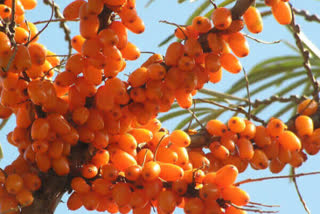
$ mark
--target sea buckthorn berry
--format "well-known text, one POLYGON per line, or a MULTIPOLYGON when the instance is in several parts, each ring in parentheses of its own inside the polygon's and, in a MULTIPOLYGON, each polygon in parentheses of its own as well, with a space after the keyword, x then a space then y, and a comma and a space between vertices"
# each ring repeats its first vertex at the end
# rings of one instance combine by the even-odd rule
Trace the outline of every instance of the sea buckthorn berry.
POLYGON ((217 70, 219 71, 214 72, 210 72, 209 75, 209 81, 212 83, 217 83, 221 81, 223 72, 222 73, 222 69, 217 70))
POLYGON ((208 122, 206 126, 206 128, 209 133, 210 134, 216 136, 222 136, 228 129, 226 125, 222 122, 218 120, 212 120, 208 121, 208 122))
POLYGON ((173 131, 170 135, 169 138, 172 144, 179 147, 186 147, 190 145, 191 141, 191 140, 188 134, 181 130, 177 130, 173 131))
POLYGON ((274 118, 270 120, 267 125, 266 130, 269 135, 273 137, 277 137, 278 136, 282 133, 287 129, 287 127, 280 119, 274 118))
POLYGON ((118 169, 122 171, 123 171, 127 168, 133 165, 136 165, 137 163, 134 157, 130 154, 120 149, 116 149, 115 151, 111 153, 111 161, 112 161, 114 166, 118 169))
POLYGON ((251 141, 245 138, 240 138, 237 142, 239 154, 239 157, 242 159, 250 160, 253 157, 254 153, 254 149, 252 144, 251 141))
POLYGON ((216 8, 213 12, 211 17, 213 22, 214 26, 215 27, 220 30, 224 30, 228 28, 231 25, 232 21, 232 15, 229 9, 222 7, 218 8, 216 8))
POLYGON ((92 191, 89 191, 89 192, 81 196, 82 202, 83 202, 83 206, 88 210, 90 211, 94 210, 98 207, 99 203, 99 196, 96 192, 92 191))
POLYGON ((272 142, 267 130, 264 126, 257 126, 256 129, 256 133, 254 139, 255 143, 260 147, 262 148, 266 146, 271 144, 271 142, 272 142))
POLYGON ((57 175, 62 176, 68 175, 70 171, 70 168, 68 159, 64 156, 60 156, 60 157, 56 159, 52 159, 52 167, 56 173, 57 175))
POLYGON ((137 161, 139 165, 143 165, 142 164, 153 160, 154 156, 152 152, 151 151, 151 150, 145 148, 143 149, 142 149, 138 152, 137 157, 137 161))
POLYGON ((119 173, 118 169, 114 166, 110 164, 109 164, 102 166, 101 171, 102 178, 103 178, 109 181, 113 181, 117 178, 119 173))
POLYGON ((153 161, 150 161, 145 163, 142 169, 142 175, 143 179, 147 181, 151 181, 157 179, 160 174, 161 169, 159 164, 158 163, 153 161))
POLYGON ((226 187, 232 185, 235 181, 237 177, 238 173, 238 168, 233 165, 225 165, 216 172, 215 179, 214 179, 217 186, 222 187, 226 187))
POLYGON ((35 37, 38 33, 38 29, 37 29, 36 25, 31 22, 23 22, 20 24, 20 28, 21 27, 28 31, 29 33, 30 31, 30 42, 32 39, 32 42, 31 43, 39 41, 38 40, 39 36, 35 37))
POLYGON ((43 65, 45 63, 47 52, 46 48, 42 45, 38 43, 31 43, 28 47, 29 52, 31 59, 32 64, 43 65))
POLYGON ((96 166, 92 164, 84 164, 82 167, 81 172, 83 177, 88 178, 88 179, 92 178, 96 176, 98 172, 98 170, 96 166))
POLYGON ((6 5, 2 4, 0 6, 0 16, 3 20, 4 19, 8 17, 11 15, 11 8, 6 5))
POLYGON ((214 201, 220 197, 220 190, 216 184, 212 183, 205 183, 201 189, 199 190, 199 194, 200 198, 206 202, 208 201, 209 202, 214 201))
POLYGON ((239 117, 233 117, 228 120, 228 128, 232 131, 236 133, 240 133, 245 130, 246 124, 244 119, 239 117))
POLYGON ((109 27, 109 29, 113 30, 117 35, 119 39, 119 41, 117 45, 118 49, 120 49, 120 50, 126 47, 128 42, 127 35, 127 30, 126 28, 121 22, 117 21, 113 21, 109 27))
POLYGON ((211 20, 206 17, 200 16, 196 16, 198 17, 193 18, 192 23, 192 25, 196 31, 197 30, 200 33, 205 33, 209 31, 212 27, 211 20))
POLYGON ((218 54, 222 53, 225 41, 222 38, 222 36, 216 33, 209 33, 207 37, 208 44, 210 48, 213 53, 218 54))
POLYGON ((122 49, 120 50, 124 59, 131 60, 135 60, 139 58, 140 56, 140 52, 139 48, 132 43, 130 42, 128 42, 126 46, 122 49))
POLYGON ((127 0, 103 0, 104 3, 111 6, 121 6, 127 2, 127 0))
POLYGON ((26 189, 21 189, 23 190, 20 190, 18 194, 17 193, 16 198, 20 205, 24 206, 28 206, 32 204, 34 200, 34 198, 31 191, 30 191, 26 189))
POLYGON ((272 6, 272 13, 275 18, 279 24, 284 25, 290 24, 292 20, 292 14, 290 6, 288 2, 279 1, 279 2, 273 5, 272 6))
POLYGON ((73 192, 69 197, 67 201, 67 206, 69 210, 74 210, 72 211, 80 209, 83 205, 82 201, 81 196, 79 193, 75 192, 73 192))
POLYGON ((250 6, 246 11, 243 16, 245 23, 248 29, 251 33, 260 33, 263 29, 263 23, 261 15, 259 11, 256 7, 250 6))
POLYGON ((205 210, 205 205, 203 201, 199 198, 189 198, 185 201, 184 208, 184 212, 190 214, 202 214, 205 210))
POLYGON ((264 150, 256 149, 254 150, 254 154, 251 160, 250 159, 250 163, 252 167, 253 168, 257 170, 262 169, 266 169, 268 166, 268 158, 264 152, 262 151, 264 150))
POLYGON ((243 206, 247 204, 249 202, 250 198, 248 194, 243 190, 237 187, 233 186, 229 186, 222 188, 221 193, 223 199, 228 201, 232 201, 230 202, 239 206, 243 206))
POLYGON ((24 9, 26 10, 30 10, 34 9, 37 5, 37 0, 20 0, 21 4, 22 4, 24 9))
POLYGON ((166 213, 172 213, 175 209, 177 204, 176 199, 176 197, 173 192, 169 190, 161 191, 158 197, 158 206, 160 210, 166 213))
POLYGON ((218 55, 214 53, 208 53, 210 54, 206 55, 205 60, 205 67, 206 71, 210 72, 211 73, 218 72, 221 68, 220 58, 219 55, 218 55))
POLYGON ((99 36, 100 41, 106 46, 106 45, 111 46, 117 46, 118 42, 119 44, 119 39, 117 34, 111 29, 107 28, 108 29, 104 29, 100 31, 98 36, 99 36))
POLYGON ((248 120, 245 120, 246 126, 246 127, 240 134, 241 137, 244 137, 248 139, 253 139, 255 137, 256 133, 256 128, 255 124, 248 120))
POLYGON ((1 43, 0 50, 0 54, 3 55, 8 54, 11 48, 11 43, 8 37, 5 33, 1 32, 0 33, 0 45, 1 43))
POLYGON ((166 69, 160 64, 158 63, 154 63, 152 64, 147 67, 148 71, 148 77, 153 80, 161 80, 165 77, 166 73, 166 69))
POLYGON ((80 7, 86 2, 83 0, 75 0, 77 1, 73 1, 66 6, 63 11, 63 15, 65 19, 69 20, 73 20, 74 19, 79 18, 80 7))
POLYGON ((280 144, 282 145, 284 149, 287 149, 291 151, 297 151, 301 149, 301 142, 300 140, 293 132, 289 131, 284 131, 279 135, 279 139, 278 139, 280 144))
POLYGON ((307 99, 303 101, 298 105, 297 113, 298 112, 300 114, 309 116, 313 114, 317 111, 318 107, 318 105, 316 101, 315 100, 307 99))
POLYGON ((93 15, 90 15, 85 18, 87 19, 80 19, 80 33, 84 38, 89 39, 96 37, 97 31, 98 33, 99 25, 99 20, 97 16, 93 15))
POLYGON ((184 170, 181 167, 171 163, 168 163, 158 162, 160 166, 160 172, 159 177, 164 180, 167 181, 174 181, 178 180, 182 178, 184 174, 184 170))
POLYGON ((295 120, 295 127, 298 133, 298 135, 302 137, 307 136, 311 136, 313 132, 314 128, 313 124, 313 120, 308 116, 304 115, 299 115, 295 120))
POLYGON ((228 35, 228 42, 229 46, 233 52, 237 57, 244 57, 248 55, 249 53, 249 45, 246 39, 242 33, 240 32, 236 32, 238 33, 235 33, 228 35))
POLYGON ((215 142, 210 143, 209 148, 215 158, 222 160, 224 160, 228 158, 230 153, 228 149, 224 146, 219 143, 220 142, 215 141, 215 142))
POLYGON ((269 164, 269 170, 273 173, 280 173, 283 169, 285 167, 286 163, 281 162, 278 158, 275 158, 271 159, 271 160, 269 164))
POLYGON ((29 35, 28 31, 21 27, 16 27, 15 30, 15 34, 14 38, 17 44, 25 44, 28 40, 29 35))
POLYGON ((131 200, 132 192, 128 183, 118 183, 116 184, 115 184, 112 190, 112 196, 115 201, 119 207, 125 206, 125 205, 129 204, 130 200, 131 200))
MULTIPOLYGON (((82 46, 85 41, 85 38, 84 37, 80 35, 77 35, 73 37, 71 41, 72 48, 76 50, 79 53, 81 53, 82 46)), ((70 59, 69 57, 68 61, 70 59)))
POLYGON ((142 167, 139 165, 135 165, 128 167, 125 171, 125 176, 128 180, 135 181, 140 178, 140 177, 142 173, 142 167))
POLYGON ((6 189, 8 192, 8 193, 16 195, 14 194, 16 194, 22 189, 24 184, 23 185, 23 180, 21 176, 17 174, 11 174, 7 176, 5 184, 6 189))
POLYGON ((179 26, 181 27, 176 28, 174 32, 174 35, 179 39, 184 40, 188 38, 189 37, 188 34, 188 29, 187 31, 186 27, 179 26))
POLYGON ((201 55, 202 53, 203 55, 203 50, 200 44, 197 39, 191 38, 187 38, 189 39, 185 40, 184 49, 185 52, 188 56, 193 57, 197 57, 201 55))
POLYGON ((31 129, 31 135, 32 139, 37 140, 41 140, 45 139, 48 135, 50 128, 50 126, 48 120, 43 118, 37 118, 33 123, 31 129))
POLYGON ((240 62, 233 54, 229 53, 223 53, 220 57, 220 62, 222 67, 229 72, 234 74, 238 73, 242 70, 242 66, 240 62))
POLYGON ((40 189, 41 185, 41 180, 38 175, 37 175, 33 173, 27 173, 23 175, 24 184, 24 188, 25 187, 31 191, 35 191, 39 189, 40 189))

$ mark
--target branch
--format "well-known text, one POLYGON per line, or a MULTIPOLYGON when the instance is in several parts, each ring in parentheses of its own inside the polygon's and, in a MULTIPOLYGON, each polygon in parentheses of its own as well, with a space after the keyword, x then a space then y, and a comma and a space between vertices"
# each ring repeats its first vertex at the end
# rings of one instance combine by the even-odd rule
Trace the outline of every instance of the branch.
POLYGON ((277 179, 288 178, 294 178, 304 176, 320 174, 320 171, 314 171, 316 172, 304 173, 296 174, 292 175, 276 176, 265 177, 253 179, 250 178, 242 181, 240 181, 234 184, 234 186, 239 186, 243 184, 255 182, 259 182, 261 181, 277 179))
POLYGON ((290 5, 292 12, 292 21, 290 25, 294 33, 293 34, 296 44, 300 51, 302 55, 304 61, 303 65, 307 72, 307 74, 312 84, 314 89, 313 96, 316 102, 319 103, 319 84, 312 72, 311 68, 310 59, 310 55, 309 51, 305 49, 301 38, 300 37, 300 27, 299 25, 295 23, 295 15, 293 11, 292 5, 290 3, 290 5))
POLYGON ((256 0, 237 0, 236 4, 234 6, 231 10, 233 20, 240 19, 241 17, 245 12, 255 1, 256 0))
POLYGON ((307 11, 305 10, 301 10, 296 8, 292 8, 293 12, 297 15, 303 16, 307 21, 312 21, 319 22, 320 24, 320 17, 316 14, 311 14, 307 11))
MULTIPOLYGON (((308 214, 311 214, 310 210, 308 209, 307 205, 302 196, 300 192, 299 188, 297 184, 296 177, 292 177, 293 182, 295 186, 296 191, 301 202, 304 208, 308 214)), ((292 174, 295 175, 296 175, 295 170, 294 166, 293 168, 292 166, 292 174)))

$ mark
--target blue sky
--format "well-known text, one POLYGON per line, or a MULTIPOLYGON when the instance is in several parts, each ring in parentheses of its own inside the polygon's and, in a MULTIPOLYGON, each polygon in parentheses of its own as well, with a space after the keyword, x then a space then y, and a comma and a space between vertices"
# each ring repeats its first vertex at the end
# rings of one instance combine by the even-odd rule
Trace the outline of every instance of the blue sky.
MULTIPOLYGON (((140 35, 130 34, 129 39, 143 51, 151 51, 164 54, 166 46, 159 48, 158 45, 161 41, 174 31, 174 27, 159 22, 159 20, 166 20, 180 24, 184 24, 187 19, 192 12, 204 0, 199 0, 192 3, 188 1, 182 4, 177 4, 177 0, 157 0, 147 8, 144 7, 148 0, 139 0, 137 4, 138 13, 145 22, 146 30, 144 34, 140 35)), ((240 186, 250 194, 252 201, 267 204, 278 204, 282 206, 279 209, 281 214, 293 213, 296 214, 305 213, 303 208, 295 191, 294 186, 288 179, 283 179, 247 184, 240 186)), ((248 57, 241 59, 242 65, 248 70, 256 63, 273 56, 278 56, 292 53, 288 47, 282 44, 268 45, 260 44, 249 40, 250 48, 251 51, 248 57)), ((297 178, 301 192, 312 213, 320 213, 320 209, 318 201, 318 194, 320 191, 320 186, 318 183, 320 175, 297 178)), ((41 36, 39 42, 43 43, 50 50, 58 54, 65 54, 67 50, 67 43, 63 44, 63 31, 58 28, 58 23, 52 23, 46 31, 41 36)), ((268 41, 287 40, 293 43, 292 37, 285 27, 279 25, 272 17, 269 17, 264 21, 264 32, 254 37, 268 41)), ((17 157, 16 149, 6 143, 6 134, 12 130, 15 125, 15 119, 12 117, 5 127, 0 133, 0 141, 4 151, 4 158, 0 163, 0 167, 4 167, 17 157)), ((307 23, 298 17, 297 22, 302 24, 302 31, 320 48, 320 43, 319 30, 317 30, 318 24, 314 23, 307 23)), ((27 18, 31 21, 47 20, 50 15, 50 8, 39 3, 39 5, 35 11, 27 12, 27 18)), ((313 13, 320 11, 320 2, 316 0, 300 1, 302 0, 291 0, 290 2, 297 8, 302 9, 306 9, 313 13)), ((320 154, 313 157, 309 157, 308 161, 301 167, 296 170, 299 173, 319 170, 320 154)), ((214 86, 210 85, 206 86, 218 91, 222 91, 230 87, 230 83, 241 77, 234 75, 230 75, 224 72, 224 76, 222 81, 214 86)), ((267 176, 273 175, 268 170, 260 171, 256 171, 248 168, 246 172, 240 175, 238 180, 267 176)), ((139 66, 149 55, 142 55, 140 59, 136 62, 129 62, 125 72, 129 73, 139 66)), ((68 211, 65 204, 61 203, 55 213, 73 213, 68 211)), ((76 23, 71 23, 72 36, 79 34, 76 23)), ((56 1, 62 8, 71 1, 58 0, 56 1)), ((167 128, 172 129, 176 123, 171 121, 165 124, 167 128)), ((285 175, 289 173, 289 167, 287 166, 280 175, 285 175)), ((85 208, 76 213, 90 213, 85 208)), ((174 213, 183 213, 180 209, 174 213)), ((221 118, 221 120, 226 120, 226 118, 221 118)), ((62 199, 66 201, 66 196, 62 199)))

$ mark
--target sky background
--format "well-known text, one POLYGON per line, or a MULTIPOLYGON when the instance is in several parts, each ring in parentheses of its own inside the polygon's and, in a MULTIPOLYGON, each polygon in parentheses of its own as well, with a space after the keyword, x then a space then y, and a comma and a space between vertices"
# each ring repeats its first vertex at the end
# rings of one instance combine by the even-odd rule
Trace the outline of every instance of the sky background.
MULTIPOLYGON (((141 51, 151 51, 164 54, 167 46, 161 47, 157 45, 165 38, 174 31, 175 27, 158 22, 160 20, 166 20, 180 24, 184 24, 193 11, 204 1, 200 0, 191 3, 188 1, 182 4, 178 4, 176 0, 157 0, 147 8, 144 8, 148 0, 137 0, 137 7, 138 13, 145 23, 146 27, 146 31, 141 35, 129 34, 129 40, 138 46, 141 51)), ((282 206, 278 209, 283 214, 296 214, 305 213, 303 208, 295 191, 294 185, 287 179, 265 181, 257 183, 251 183, 240 186, 249 193, 252 201, 267 204, 277 204, 282 206)), ((241 59, 241 63, 248 70, 258 62, 271 57, 292 54, 292 50, 283 44, 265 45, 248 40, 250 45, 250 53, 248 57, 241 59)), ((320 175, 297 178, 297 181, 301 192, 310 210, 314 213, 320 213, 319 200, 320 185, 319 184, 320 175)), ((59 29, 57 23, 51 23, 40 37, 39 42, 43 44, 50 50, 58 54, 67 54, 67 43, 64 43, 64 38, 63 31, 59 29)), ((264 28, 263 32, 255 37, 266 41, 285 40, 294 43, 291 35, 286 28, 278 24, 271 15, 264 20, 264 28)), ((0 161, 0 167, 4 167, 12 162, 18 154, 15 148, 8 144, 6 140, 6 135, 15 127, 15 120, 13 116, 7 124, 5 128, 0 131, 0 142, 4 151, 4 159, 0 161)), ((315 45, 320 46, 319 28, 319 24, 305 22, 302 18, 298 18, 297 23, 302 24, 302 31, 312 40, 315 45)), ((49 19, 51 10, 50 7, 44 5, 39 0, 39 4, 34 11, 27 12, 28 21, 37 21, 49 19)), ((224 71, 223 81, 215 85, 209 84, 205 86, 218 91, 223 91, 229 88, 233 82, 241 77, 240 75, 231 75, 224 71)), ((307 9, 312 13, 316 13, 320 11, 320 2, 316 0, 309 0, 305 1, 297 0, 290 0, 294 7, 301 9, 307 9)), ((295 171, 298 173, 315 171, 319 171, 320 155, 310 157, 302 166, 295 171)), ((247 171, 239 176, 238 181, 248 178, 255 178, 273 175, 268 170, 256 171, 248 167, 247 171)), ((128 74, 138 67, 149 55, 143 55, 135 62, 128 62, 126 70, 124 72, 128 74)), ((61 203, 57 208, 56 213, 75 213, 68 210, 65 204, 61 203)), ((72 32, 72 36, 79 34, 77 23, 69 23, 72 32)), ((72 1, 62 0, 55 1, 63 8, 72 1)), ((164 124, 166 128, 172 129, 176 124, 173 120, 164 124)), ((288 165, 280 174, 286 176, 289 172, 290 168, 288 165)), ((76 213, 90 213, 83 208, 76 213)), ((223 117, 218 119, 226 121, 227 117, 223 117)), ((176 210, 175 213, 182 213, 182 210, 176 210)), ((282 119, 288 118, 288 115, 284 115, 282 119)), ((66 202, 67 196, 62 199, 66 202)), ((215 1, 218 3, 222 1, 215 1)))

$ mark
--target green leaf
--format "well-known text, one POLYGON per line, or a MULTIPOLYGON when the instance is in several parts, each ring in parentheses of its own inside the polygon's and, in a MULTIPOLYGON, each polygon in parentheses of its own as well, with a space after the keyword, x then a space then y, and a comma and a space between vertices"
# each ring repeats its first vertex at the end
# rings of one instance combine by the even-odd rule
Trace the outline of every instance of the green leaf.
MULTIPOLYGON (((193 117, 192 115, 191 115, 179 122, 175 128, 176 129, 181 129, 187 125, 193 117)), ((211 113, 206 111, 204 112, 195 113, 197 117, 207 114, 209 114, 211 113)))
MULTIPOLYGON (((183 109, 181 110, 180 110, 168 113, 158 118, 161 122, 162 122, 175 118, 173 117, 177 117, 185 114, 189 114, 191 113, 187 110, 183 109)), ((198 112, 199 111, 209 111, 213 109, 202 107, 197 108, 199 107, 197 107, 194 111, 198 112)))
POLYGON ((3 159, 4 155, 3 157, 3 152, 1 144, 0 145, 0 160, 3 159))
MULTIPOLYGON (((320 59, 320 51, 318 47, 301 31, 299 32, 299 36, 302 42, 311 53, 319 59, 320 59)), ((287 26, 287 29, 293 33, 294 33, 293 29, 291 28, 293 27, 287 26)))
POLYGON ((216 98, 220 98, 216 100, 218 100, 222 101, 226 99, 240 101, 244 102, 248 102, 248 100, 246 99, 231 95, 231 94, 224 93, 208 89, 204 88, 198 91, 199 93, 209 95, 216 98))

